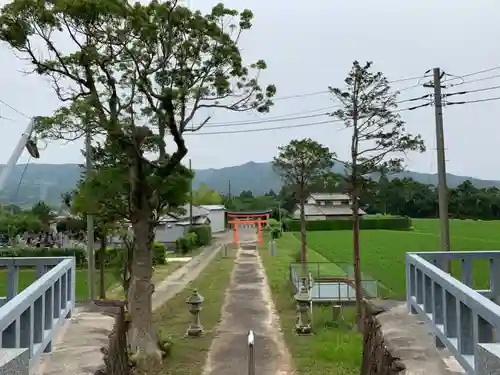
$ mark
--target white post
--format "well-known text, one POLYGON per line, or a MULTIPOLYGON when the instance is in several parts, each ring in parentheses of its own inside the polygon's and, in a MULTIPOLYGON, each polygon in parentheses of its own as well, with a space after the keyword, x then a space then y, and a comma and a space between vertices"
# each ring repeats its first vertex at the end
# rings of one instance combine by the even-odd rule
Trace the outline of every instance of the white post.
POLYGON ((255 375, 255 367, 254 346, 255 341, 254 337, 254 334, 252 330, 250 330, 248 334, 248 346, 249 350, 248 357, 248 375, 255 375))
POLYGON ((31 119, 16 147, 10 157, 5 167, 2 171, 0 175, 0 191, 2 191, 14 167, 17 163, 19 159, 22 154, 28 140, 32 132, 35 125, 35 119, 31 119))

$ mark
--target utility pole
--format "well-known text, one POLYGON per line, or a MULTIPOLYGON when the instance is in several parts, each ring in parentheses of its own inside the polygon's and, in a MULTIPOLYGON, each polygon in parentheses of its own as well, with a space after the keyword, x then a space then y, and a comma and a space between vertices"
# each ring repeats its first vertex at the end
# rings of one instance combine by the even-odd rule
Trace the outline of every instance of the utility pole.
POLYGON ((281 203, 282 202, 278 201, 278 214, 280 229, 281 233, 283 230, 282 220, 281 209, 281 203))
POLYGON ((442 251, 450 251, 450 238, 449 229, 448 206, 448 192, 446 178, 446 170, 445 151, 444 140, 443 119, 441 85, 441 79, 443 75, 440 68, 433 68, 433 82, 432 86, 434 89, 436 136, 437 157, 438 179, 439 218, 440 222, 441 247, 442 251))
MULTIPOLYGON (((189 191, 190 197, 190 204, 189 208, 190 222, 190 229, 192 228, 193 224, 193 179, 191 179, 190 184, 190 193, 189 191)), ((189 160, 189 169, 192 174, 192 169, 191 158, 189 160)))
MULTIPOLYGON (((87 244, 88 276, 88 286, 89 300, 95 300, 95 264, 94 241, 94 218, 92 214, 87 213, 87 244)), ((86 170, 86 175, 88 179, 92 171, 92 162, 91 158, 92 156, 91 135, 90 128, 88 128, 86 133, 85 142, 86 170)))

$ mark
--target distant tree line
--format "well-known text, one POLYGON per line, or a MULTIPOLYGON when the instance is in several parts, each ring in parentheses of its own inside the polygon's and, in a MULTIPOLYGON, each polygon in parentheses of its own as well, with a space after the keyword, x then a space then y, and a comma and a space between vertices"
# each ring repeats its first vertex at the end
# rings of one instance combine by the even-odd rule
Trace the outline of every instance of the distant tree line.
MULTIPOLYGON (((361 197, 361 206, 369 214, 383 213, 387 214, 407 216, 414 218, 438 218, 438 195, 436 186, 428 184, 421 183, 410 178, 401 178, 389 179, 388 176, 383 175, 377 180, 366 179, 361 197)), ((500 189, 495 187, 485 188, 476 188, 469 179, 454 188, 449 188, 449 214, 451 218, 464 219, 500 220, 500 189)), ((251 191, 243 191, 240 195, 231 197, 223 196, 223 202, 228 209, 238 211, 272 209, 274 217, 278 218, 277 206, 281 207, 281 216, 290 216, 296 208, 298 201, 289 187, 285 186, 278 192, 271 190, 262 196, 254 196, 251 191)), ((343 176, 331 173, 328 178, 317 182, 309 189, 315 193, 344 193, 348 190, 343 176)))

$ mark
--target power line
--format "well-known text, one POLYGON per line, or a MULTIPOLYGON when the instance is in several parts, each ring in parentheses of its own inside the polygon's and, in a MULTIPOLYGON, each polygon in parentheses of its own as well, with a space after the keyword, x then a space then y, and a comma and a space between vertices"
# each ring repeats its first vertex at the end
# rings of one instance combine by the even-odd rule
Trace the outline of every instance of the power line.
MULTIPOLYGON (((328 90, 322 90, 320 91, 312 92, 308 93, 292 95, 273 98, 272 101, 279 100, 289 99, 300 98, 309 96, 313 96, 320 95, 330 93, 330 91, 328 90)), ((393 80, 392 81, 388 81, 389 84, 414 80, 414 81, 423 78, 423 76, 420 76, 416 77, 410 77, 393 80)), ((416 85, 408 87, 407 87, 400 90, 395 90, 398 91, 403 91, 407 90, 411 88, 417 87, 420 85, 416 85)))
POLYGON ((28 159, 28 160, 24 166, 22 173, 17 185, 16 190, 15 196, 15 200, 17 200, 24 177, 30 163, 32 158, 31 154, 28 159))
POLYGON ((0 103, 4 104, 7 107, 19 114, 27 118, 27 119, 31 119, 31 117, 25 114, 19 110, 0 99, 0 103))
POLYGON ((498 86, 494 86, 485 88, 470 90, 456 92, 446 93, 441 96, 446 97, 457 95, 461 95, 478 92, 487 91, 498 89, 500 88, 500 85, 496 85, 498 86))
MULTIPOLYGON (((461 79, 472 76, 480 74, 485 73, 492 71, 498 70, 500 69, 500 65, 496 67, 490 68, 477 71, 470 73, 467 74, 454 76, 455 77, 448 80, 449 81, 459 79, 461 79)), ((452 74, 444 73, 450 75, 452 74)))
MULTIPOLYGON (((320 117, 330 115, 327 112, 318 114, 301 116, 301 114, 310 112, 308 111, 300 112, 293 114, 299 116, 292 116, 292 114, 287 115, 290 117, 285 117, 286 115, 267 118, 260 120, 237 121, 235 122, 227 122, 211 124, 204 126, 204 128, 213 128, 228 127, 250 125, 265 123, 278 122, 289 121, 320 117)), ((401 100, 394 103, 397 104, 416 101, 425 99, 431 97, 431 94, 425 94, 425 95, 408 99, 401 100)), ((330 110, 344 107, 341 105, 337 105, 335 106, 329 107, 313 110, 310 111, 317 111, 330 109, 330 110)))
POLYGON ((0 119, 7 120, 7 121, 16 122, 16 120, 3 116, 0 115, 0 119))
MULTIPOLYGON (((263 121, 268 122, 272 122, 272 120, 285 119, 289 120, 289 117, 300 116, 308 113, 312 113, 322 111, 330 110, 339 107, 337 106, 330 106, 326 107, 308 110, 297 112, 281 115, 267 117, 263 119, 235 121, 233 122, 224 122, 211 124, 207 124, 207 125, 203 127, 217 127, 228 124, 234 125, 239 124, 243 125, 250 124, 259 123, 263 121)), ((321 116, 325 114, 320 114, 321 116)))
MULTIPOLYGON (((336 119, 334 120, 328 120, 309 123, 304 124, 286 125, 268 128, 247 129, 243 130, 216 131, 214 132, 199 132, 185 133, 185 135, 217 135, 232 134, 243 133, 260 132, 278 130, 295 128, 315 126, 330 123, 342 122, 344 120, 336 119)), ((426 103, 418 106, 400 109, 395 110, 392 112, 398 112, 409 111, 424 107, 430 106, 432 103, 426 103)))
POLYGON ((456 102, 447 102, 446 105, 459 105, 476 103, 492 101, 500 100, 500 97, 490 97, 492 98, 487 98, 472 100, 456 102))
MULTIPOLYGON (((500 76, 500 74, 496 74, 496 75, 489 76, 476 79, 468 81, 463 81, 459 83, 455 84, 451 84, 447 86, 443 87, 446 88, 452 88, 450 87, 460 86, 468 84, 473 83, 490 80, 495 78, 499 78, 500 76)), ((457 79, 461 77, 458 77, 454 79, 457 79)))
POLYGON ((296 120, 312 118, 328 116, 328 113, 322 113, 320 114, 309 115, 290 117, 286 118, 270 119, 258 120, 239 123, 225 123, 209 125, 205 126, 208 128, 217 128, 226 127, 241 126, 257 124, 275 122, 291 121, 296 120))
POLYGON ((418 76, 416 77, 411 77, 398 79, 390 81, 387 82, 390 83, 396 83, 400 82, 409 81, 413 80, 413 81, 422 79, 425 76, 418 76))

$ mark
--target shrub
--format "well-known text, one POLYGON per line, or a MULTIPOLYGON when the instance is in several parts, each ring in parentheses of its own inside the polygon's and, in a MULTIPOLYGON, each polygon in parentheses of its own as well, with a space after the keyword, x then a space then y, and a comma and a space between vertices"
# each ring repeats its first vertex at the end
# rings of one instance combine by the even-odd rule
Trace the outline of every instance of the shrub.
POLYGON ((269 218, 266 225, 265 229, 270 230, 271 230, 276 227, 278 227, 280 226, 280 222, 278 220, 271 218, 269 218))
POLYGON ((277 227, 275 227, 271 229, 271 236, 273 239, 277 239, 281 237, 282 233, 281 228, 277 227))
POLYGON ((153 265, 162 265, 166 264, 165 254, 166 254, 167 249, 165 245, 161 243, 155 242, 153 244, 153 265))
POLYGON ((198 241, 197 234, 193 232, 189 232, 184 234, 184 236, 180 238, 176 241, 178 250, 183 254, 187 253, 196 247, 198 241))
MULTIPOLYGON (((380 217, 369 217, 360 219, 360 229, 371 229, 400 230, 409 230, 412 226, 411 218, 407 217, 391 216, 382 216, 380 217)), ((340 220, 322 220, 306 221, 306 229, 310 231, 347 230, 352 230, 353 226, 353 221, 349 219, 344 219, 340 220)), ((290 220, 285 223, 288 231, 300 231, 300 220, 290 220)))
POLYGON ((190 233, 192 233, 196 234, 197 238, 197 240, 196 244, 199 246, 205 246, 210 244, 211 242, 212 236, 211 227, 208 225, 195 225, 197 226, 193 226, 190 230, 190 233))

